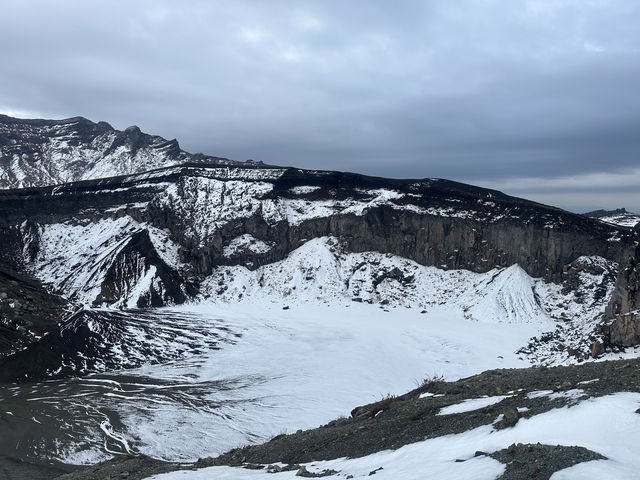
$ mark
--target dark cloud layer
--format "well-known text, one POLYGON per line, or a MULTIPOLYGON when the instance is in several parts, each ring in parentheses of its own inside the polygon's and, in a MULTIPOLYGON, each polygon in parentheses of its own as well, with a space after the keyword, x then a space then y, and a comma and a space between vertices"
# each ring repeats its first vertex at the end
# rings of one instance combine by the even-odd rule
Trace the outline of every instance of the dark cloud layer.
POLYGON ((0 75, 0 111, 21 116, 63 117, 81 115, 122 128, 135 123, 148 132, 179 139, 184 149, 239 159, 256 158, 271 163, 347 170, 394 177, 444 177, 485 185, 576 210, 622 206, 640 211, 640 103, 640 4, 623 0, 585 0, 337 1, 111 1, 36 1, 4 0, 0 17, 0 41, 3 47, 0 75))

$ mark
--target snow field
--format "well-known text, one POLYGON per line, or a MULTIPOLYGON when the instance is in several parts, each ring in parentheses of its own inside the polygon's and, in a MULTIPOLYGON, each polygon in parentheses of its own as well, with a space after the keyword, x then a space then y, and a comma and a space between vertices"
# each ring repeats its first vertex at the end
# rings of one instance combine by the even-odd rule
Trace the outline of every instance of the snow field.
POLYGON ((200 305, 182 307, 178 310, 183 316, 188 310, 195 318, 222 317, 230 329, 243 332, 235 345, 226 345, 200 359, 196 364, 161 366, 146 366, 126 373, 165 380, 179 377, 185 384, 185 392, 202 384, 229 384, 229 389, 210 389, 203 399, 201 408, 176 408, 175 404, 155 406, 153 410, 143 412, 134 403, 126 404, 120 415, 131 439, 141 453, 171 460, 194 460, 199 457, 215 455, 244 444, 264 441, 280 433, 315 427, 342 416, 348 416, 353 407, 375 401, 390 393, 401 393, 416 387, 423 379, 439 375, 452 379, 475 374, 490 368, 529 366, 513 352, 528 338, 540 330, 539 325, 497 325, 467 321, 461 313, 444 308, 423 316, 414 310, 399 309, 392 314, 367 304, 354 304, 348 308, 319 305, 292 306, 289 310, 283 310, 280 304, 246 302, 234 306, 200 305))

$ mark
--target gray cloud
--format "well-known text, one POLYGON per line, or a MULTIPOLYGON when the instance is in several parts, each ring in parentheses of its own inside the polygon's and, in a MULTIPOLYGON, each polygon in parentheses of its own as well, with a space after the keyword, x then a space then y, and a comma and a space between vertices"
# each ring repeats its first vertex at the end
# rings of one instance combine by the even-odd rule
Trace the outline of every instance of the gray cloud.
POLYGON ((622 0, 463 0, 459 2, 429 1, 245 1, 223 2, 193 1, 71 1, 28 2, 5 0, 0 18, 0 42, 4 45, 0 79, 0 111, 21 116, 64 117, 78 115, 109 122, 120 129, 135 123, 145 131, 179 139, 184 149, 239 159, 253 158, 272 163, 348 170, 395 177, 444 177, 495 187, 511 193, 557 199, 560 206, 577 210, 619 204, 640 211, 640 187, 612 185, 605 174, 625 175, 640 165, 640 96, 635 92, 640 81, 640 5, 622 0), (529 178, 546 184, 544 193, 523 186, 529 178), (576 186, 572 179, 589 179, 576 186))

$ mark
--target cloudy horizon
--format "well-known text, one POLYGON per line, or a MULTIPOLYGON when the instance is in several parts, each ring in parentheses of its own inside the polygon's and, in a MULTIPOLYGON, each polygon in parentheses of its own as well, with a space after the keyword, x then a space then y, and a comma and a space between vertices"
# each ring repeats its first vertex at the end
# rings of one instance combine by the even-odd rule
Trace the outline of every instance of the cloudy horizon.
POLYGON ((640 3, 609 0, 519 0, 403 1, 306 1, 168 2, 78 1, 26 2, 7 0, 0 18, 0 37, 5 47, 0 78, 0 113, 26 118, 63 118, 81 115, 94 121, 105 120, 120 130, 136 123, 144 132, 177 139, 185 150, 241 160, 252 159, 304 168, 336 169, 397 178, 439 177, 480 185, 578 212, 621 207, 640 212, 640 96, 635 91, 640 82, 640 3))

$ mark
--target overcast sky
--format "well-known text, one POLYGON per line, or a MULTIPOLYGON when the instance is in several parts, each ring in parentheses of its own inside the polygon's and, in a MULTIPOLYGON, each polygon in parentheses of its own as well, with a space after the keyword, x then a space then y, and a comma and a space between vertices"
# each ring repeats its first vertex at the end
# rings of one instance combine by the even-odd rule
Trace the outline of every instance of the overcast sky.
POLYGON ((393 177, 441 177, 478 184, 577 211, 623 206, 640 212, 640 2, 629 0, 583 0, 261 1, 52 1, 3 0, 0 16, 0 112, 21 117, 61 118, 79 115, 120 128, 135 124, 147 132, 178 139, 185 150, 243 160, 251 158, 269 163, 351 171, 393 177))

